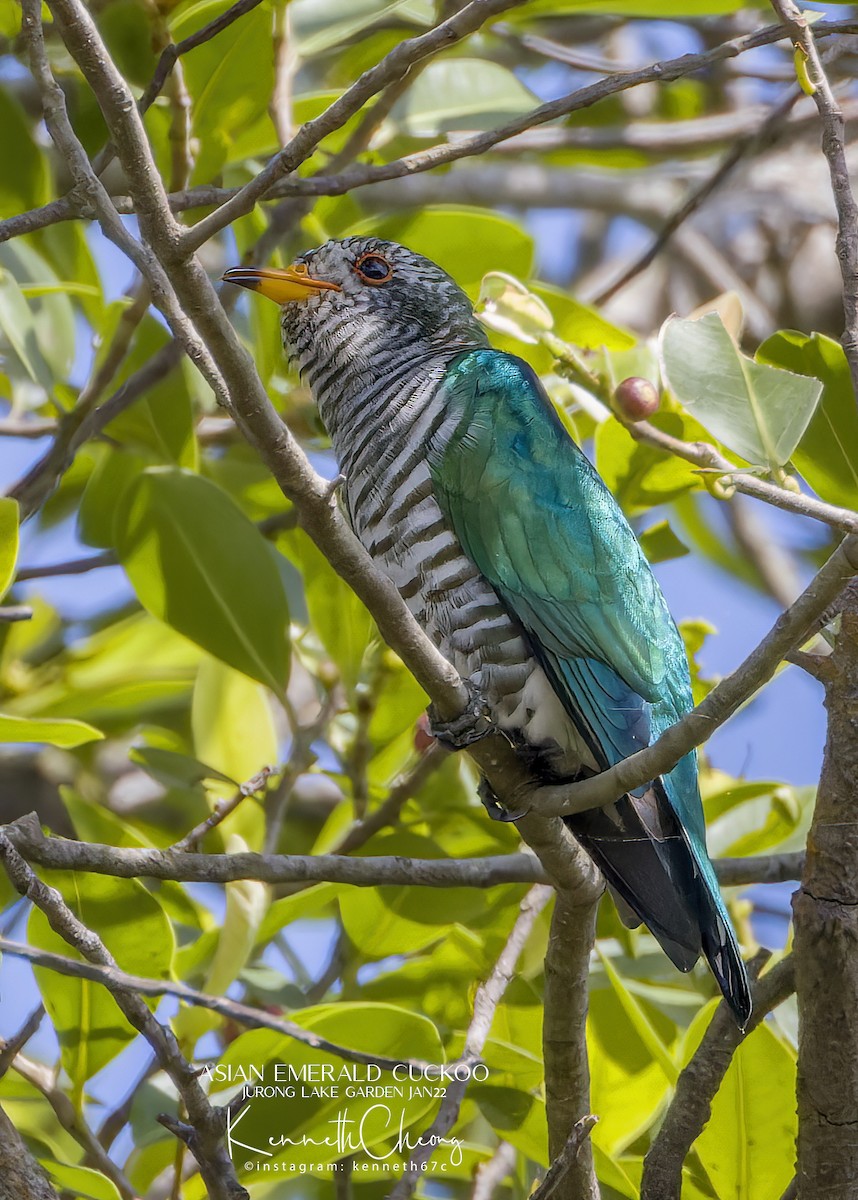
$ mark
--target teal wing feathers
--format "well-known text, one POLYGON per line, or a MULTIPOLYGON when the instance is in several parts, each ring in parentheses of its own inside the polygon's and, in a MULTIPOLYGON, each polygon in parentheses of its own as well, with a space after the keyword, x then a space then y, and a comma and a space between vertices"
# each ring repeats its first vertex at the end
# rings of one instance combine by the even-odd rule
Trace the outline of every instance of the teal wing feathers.
MULTIPOLYGON (((637 540, 601 479, 564 429, 535 375, 523 361, 497 351, 479 350, 463 354, 450 366, 444 384, 446 409, 454 432, 442 449, 430 448, 430 467, 438 499, 465 550, 522 625, 557 694, 603 769, 650 743, 692 707, 690 679, 683 643, 637 540)), ((749 1010, 748 985, 707 852, 694 755, 687 755, 669 774, 616 805, 625 843, 609 849, 613 826, 597 811, 569 825, 683 970, 693 963, 702 946, 741 1022, 749 1010), (665 876, 676 894, 675 912, 669 910, 664 891, 665 876)))

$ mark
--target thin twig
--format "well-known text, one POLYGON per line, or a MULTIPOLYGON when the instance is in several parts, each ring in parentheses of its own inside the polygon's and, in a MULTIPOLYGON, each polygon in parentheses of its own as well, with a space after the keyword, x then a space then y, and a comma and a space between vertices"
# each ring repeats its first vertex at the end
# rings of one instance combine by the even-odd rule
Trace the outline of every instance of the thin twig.
POLYGON ((763 147, 775 131, 780 131, 785 120, 803 94, 796 84, 753 132, 737 139, 714 171, 689 193, 688 197, 670 214, 650 246, 623 271, 619 278, 603 289, 591 302, 600 308, 648 267, 664 249, 680 226, 693 215, 724 182, 747 156, 763 147))
POLYGON ((217 801, 208 817, 194 827, 182 838, 169 847, 170 851, 183 852, 196 850, 203 838, 235 811, 244 800, 256 794, 265 792, 268 781, 274 769, 265 765, 257 774, 239 786, 231 797, 217 801))
POLYGON ((40 1003, 29 1015, 16 1033, 8 1040, 0 1039, 1 1046, 0 1051, 0 1080, 4 1076, 18 1054, 37 1031, 45 1014, 44 1006, 40 1003))
POLYGON ((0 606, 0 623, 15 623, 30 620, 34 616, 32 607, 25 605, 9 605, 5 606, 0 606))
POLYGON ((518 1151, 510 1142, 503 1140, 498 1145, 491 1158, 486 1161, 477 1169, 474 1186, 470 1200, 491 1200, 507 1176, 514 1170, 518 1157, 518 1151))
POLYGON ((537 1189, 531 1193, 530 1200, 547 1200, 556 1195, 577 1160, 581 1147, 587 1139, 598 1120, 597 1116, 589 1114, 577 1120, 561 1153, 552 1163, 544 1179, 537 1189))
MULTIPOLYGON (((538 884, 530 890, 521 905, 520 912, 502 952, 487 980, 478 987, 474 999, 473 1016, 466 1033, 461 1060, 466 1062, 478 1060, 488 1038, 497 1007, 513 975, 516 965, 538 917, 553 896, 552 889, 538 884)), ((408 1167, 390 1194, 389 1200, 409 1200, 420 1177, 422 1165, 429 1161, 439 1142, 443 1142, 457 1120, 470 1077, 468 1072, 448 1084, 434 1120, 419 1140, 420 1144, 409 1152, 408 1167)))
POLYGON ((213 996, 183 984, 133 975, 120 970, 115 964, 82 962, 0 937, 0 951, 69 977, 88 980, 103 985, 115 995, 125 994, 150 997, 173 996, 192 1006, 208 1009, 247 1028, 269 1029, 306 1046, 329 1053, 348 1062, 376 1066, 391 1072, 395 1067, 427 1065, 417 1060, 390 1058, 344 1047, 320 1036, 287 1019, 222 996, 213 996))

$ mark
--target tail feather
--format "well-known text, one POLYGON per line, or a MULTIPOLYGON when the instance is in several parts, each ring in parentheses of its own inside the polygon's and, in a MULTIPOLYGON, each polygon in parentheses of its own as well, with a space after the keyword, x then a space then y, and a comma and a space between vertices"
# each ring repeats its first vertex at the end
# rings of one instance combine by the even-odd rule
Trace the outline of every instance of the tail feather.
POLYGON ((613 805, 565 817, 568 828, 600 868, 610 886, 640 920, 645 923, 673 963, 682 971, 690 970, 703 952, 738 1024, 744 1029, 751 1014, 751 996, 743 961, 714 880, 709 881, 659 781, 640 796, 626 796, 613 805))

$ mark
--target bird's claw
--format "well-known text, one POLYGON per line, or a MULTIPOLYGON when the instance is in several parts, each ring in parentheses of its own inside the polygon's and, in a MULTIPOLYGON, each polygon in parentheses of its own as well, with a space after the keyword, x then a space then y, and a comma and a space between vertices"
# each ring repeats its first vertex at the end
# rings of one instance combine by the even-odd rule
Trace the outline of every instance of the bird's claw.
POLYGON ((478 786, 478 794, 491 820, 509 823, 513 823, 526 815, 529 809, 521 809, 514 812, 507 810, 499 800, 485 778, 482 778, 478 786))
POLYGON ((456 751, 464 749, 495 732, 495 726, 487 703, 483 695, 469 682, 465 680, 469 698, 464 711, 457 717, 450 721, 441 721, 437 716, 434 705, 430 705, 428 712, 431 735, 448 748, 456 751))

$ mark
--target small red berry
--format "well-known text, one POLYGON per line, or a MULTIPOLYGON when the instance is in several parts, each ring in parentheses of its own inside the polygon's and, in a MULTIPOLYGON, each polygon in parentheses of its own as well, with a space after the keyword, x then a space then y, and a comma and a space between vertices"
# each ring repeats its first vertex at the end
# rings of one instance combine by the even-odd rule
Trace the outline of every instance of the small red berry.
POLYGON ((634 422, 644 420, 652 416, 659 408, 660 402, 657 390, 649 380, 639 377, 629 377, 619 383, 614 391, 613 405, 618 416, 625 420, 634 422))

